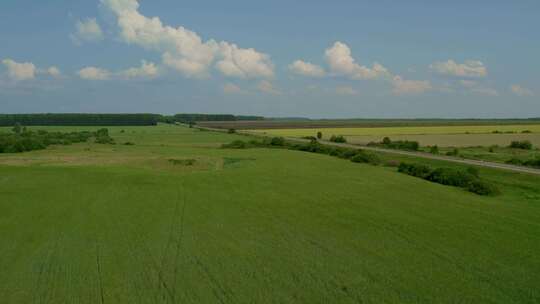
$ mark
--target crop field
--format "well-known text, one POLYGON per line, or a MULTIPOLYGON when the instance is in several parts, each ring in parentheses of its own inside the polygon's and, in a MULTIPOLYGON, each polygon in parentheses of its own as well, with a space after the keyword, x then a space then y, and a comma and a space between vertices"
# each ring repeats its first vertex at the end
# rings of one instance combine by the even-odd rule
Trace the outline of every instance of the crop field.
POLYGON ((204 127, 225 129, 252 130, 277 129, 301 129, 324 128, 370 128, 393 127, 433 127, 437 126, 441 127, 456 126, 513 126, 520 125, 524 127, 531 125, 540 125, 540 119, 535 119, 338 119, 334 120, 328 119, 319 120, 299 119, 273 119, 250 121, 198 121, 197 124, 204 127))
POLYGON ((309 129, 280 129, 250 130, 252 132, 274 136, 297 137, 312 136, 316 136, 318 131, 323 133, 323 138, 327 139, 334 135, 344 135, 350 143, 357 144, 366 144, 373 141, 381 141, 383 137, 389 136, 394 140, 405 140, 418 141, 422 146, 435 145, 443 147, 458 147, 500 145, 507 145, 514 140, 529 140, 534 144, 540 146, 540 125, 496 125, 491 126, 436 126, 414 127, 395 127, 373 128, 331 128, 309 129))
MULTIPOLYGON (((485 197, 398 173, 395 168, 358 164, 330 156, 280 149, 223 149, 220 145, 248 136, 211 132, 170 125, 141 127, 110 127, 109 132, 117 145, 99 145, 91 142, 62 146, 52 146, 44 150, 14 154, 0 154, 0 303, 405 303, 540 303, 540 180, 537 176, 480 168, 480 176, 500 187, 501 195, 485 197)), ((540 125, 532 126, 469 127, 415 128, 413 134, 481 133, 502 130, 540 132, 540 125)), ((345 133, 323 128, 324 135, 389 135, 408 134, 409 128, 363 130, 354 128, 345 133)), ((317 130, 274 130, 285 136, 313 136, 317 130)), ((33 130, 97 130, 91 127, 32 127, 33 130)), ((412 157, 383 155, 386 160, 420 161, 412 157)), ((421 161, 440 166, 457 166, 434 160, 421 161)))

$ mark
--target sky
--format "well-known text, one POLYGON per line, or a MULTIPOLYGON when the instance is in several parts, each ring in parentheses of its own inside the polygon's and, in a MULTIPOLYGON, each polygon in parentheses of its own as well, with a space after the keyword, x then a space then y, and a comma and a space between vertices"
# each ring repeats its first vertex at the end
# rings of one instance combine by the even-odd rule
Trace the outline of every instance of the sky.
POLYGON ((1 0, 0 5, 0 113, 186 113, 224 113, 281 117, 337 118, 517 118, 540 117, 540 17, 540 2, 536 0, 504 1, 493 0, 455 1, 414 0, 404 1, 320 0, 274 1, 231 0, 227 1, 193 0, 1 0))

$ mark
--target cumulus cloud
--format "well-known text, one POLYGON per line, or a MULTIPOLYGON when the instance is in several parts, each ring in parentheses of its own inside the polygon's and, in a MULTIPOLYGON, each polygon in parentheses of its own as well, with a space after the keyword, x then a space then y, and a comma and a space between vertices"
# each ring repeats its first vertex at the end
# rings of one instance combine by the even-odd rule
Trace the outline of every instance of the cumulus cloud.
POLYGON ((29 62, 19 63, 11 59, 5 59, 1 62, 7 69, 9 78, 15 81, 20 81, 31 80, 35 78, 37 72, 37 68, 33 63, 29 62))
POLYGON ((345 44, 341 42, 336 42, 331 48, 327 49, 325 53, 327 61, 332 72, 338 75, 347 76, 353 79, 359 80, 366 79, 376 79, 390 76, 389 72, 385 67, 378 63, 375 63, 371 68, 364 66, 358 64, 352 56, 351 49, 345 44))
POLYGON ((102 4, 116 16, 121 38, 128 43, 137 45, 146 49, 153 50, 161 53, 164 64, 188 77, 203 77, 208 76, 210 67, 215 64, 216 69, 226 76, 242 78, 271 78, 274 74, 274 67, 268 55, 259 52, 253 49, 244 49, 226 41, 218 42, 212 39, 205 41, 195 32, 181 26, 176 28, 164 25, 158 17, 149 18, 139 13, 139 2, 135 0, 101 0, 102 4))
POLYGON ((53 66, 51 67, 50 67, 46 70, 46 74, 47 74, 55 78, 60 78, 62 76, 61 72, 58 67, 53 66))
POLYGON ((281 95, 281 91, 273 86, 273 85, 270 81, 264 80, 259 83, 258 88, 261 92, 268 94, 275 95, 281 95))
POLYGON ((425 80, 422 81, 418 80, 406 80, 399 76, 394 76, 392 80, 393 89, 393 93, 396 95, 417 94, 423 93, 432 89, 432 86, 430 82, 425 80))
POLYGON ((140 78, 154 78, 158 76, 158 69, 154 63, 149 63, 143 60, 140 67, 129 68, 129 69, 122 71, 119 73, 120 77, 127 79, 140 78))
POLYGON ((78 74, 81 79, 90 80, 106 80, 110 79, 111 73, 107 70, 95 67, 86 67, 77 72, 79 73, 78 74))
POLYGON ((527 88, 523 87, 519 85, 512 85, 511 88, 512 93, 513 93, 518 96, 523 97, 525 97, 534 96, 534 92, 531 90, 527 88))
POLYGON ((453 60, 449 60, 445 62, 437 62, 430 65, 430 68, 438 73, 443 75, 447 75, 459 77, 475 77, 479 78, 487 76, 488 72, 487 69, 481 61, 468 60, 463 63, 457 63, 453 60))
POLYGON ((336 88, 336 92, 338 95, 351 96, 357 95, 358 93, 355 89, 351 87, 346 86, 344 87, 338 87, 336 88))
POLYGON ((324 77, 326 74, 323 68, 317 65, 307 62, 305 62, 301 60, 298 60, 293 63, 289 65, 289 70, 296 74, 311 77, 324 77))
POLYGON ((71 35, 71 39, 77 44, 81 44, 83 42, 97 42, 102 40, 104 36, 102 30, 100 26, 95 18, 89 18, 83 21, 77 21, 76 26, 76 31, 71 35))
POLYGON ((223 92, 227 94, 241 94, 245 92, 237 85, 230 83, 228 83, 223 86, 223 92))

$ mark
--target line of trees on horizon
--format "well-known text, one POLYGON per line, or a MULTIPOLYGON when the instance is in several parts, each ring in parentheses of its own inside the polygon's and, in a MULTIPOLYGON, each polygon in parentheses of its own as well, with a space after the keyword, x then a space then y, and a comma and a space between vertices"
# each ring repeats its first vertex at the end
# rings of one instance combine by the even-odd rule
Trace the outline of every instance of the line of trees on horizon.
POLYGON ((236 121, 259 120, 264 120, 264 117, 256 116, 238 116, 227 114, 178 114, 171 116, 156 114, 143 113, 139 114, 101 114, 79 113, 64 113, 60 114, 50 113, 44 114, 0 114, 0 126, 14 126, 17 124, 28 126, 151 126, 160 123, 174 123, 178 122, 185 123, 195 123, 201 121, 236 121))

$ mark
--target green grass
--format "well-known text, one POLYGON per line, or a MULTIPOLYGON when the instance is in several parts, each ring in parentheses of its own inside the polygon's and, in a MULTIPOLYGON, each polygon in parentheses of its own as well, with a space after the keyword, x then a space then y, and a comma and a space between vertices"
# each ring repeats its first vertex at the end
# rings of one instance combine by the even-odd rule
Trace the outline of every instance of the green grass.
MULTIPOLYGON (((502 194, 496 197, 481 197, 456 188, 442 186, 398 173, 392 168, 357 164, 328 156, 278 149, 227 150, 219 148, 221 144, 246 137, 170 126, 111 128, 111 135, 117 143, 134 142, 135 146, 80 144, 21 154, 0 155, 0 298, 2 303, 533 303, 540 301, 540 178, 529 175, 482 169, 481 175, 500 186, 502 194), (194 166, 174 166, 169 159, 196 159, 194 166)), ((384 160, 399 159, 384 154, 384 160)), ((419 161, 400 156, 399 160, 419 161)), ((454 165, 432 161, 424 161, 435 164, 454 165)))

